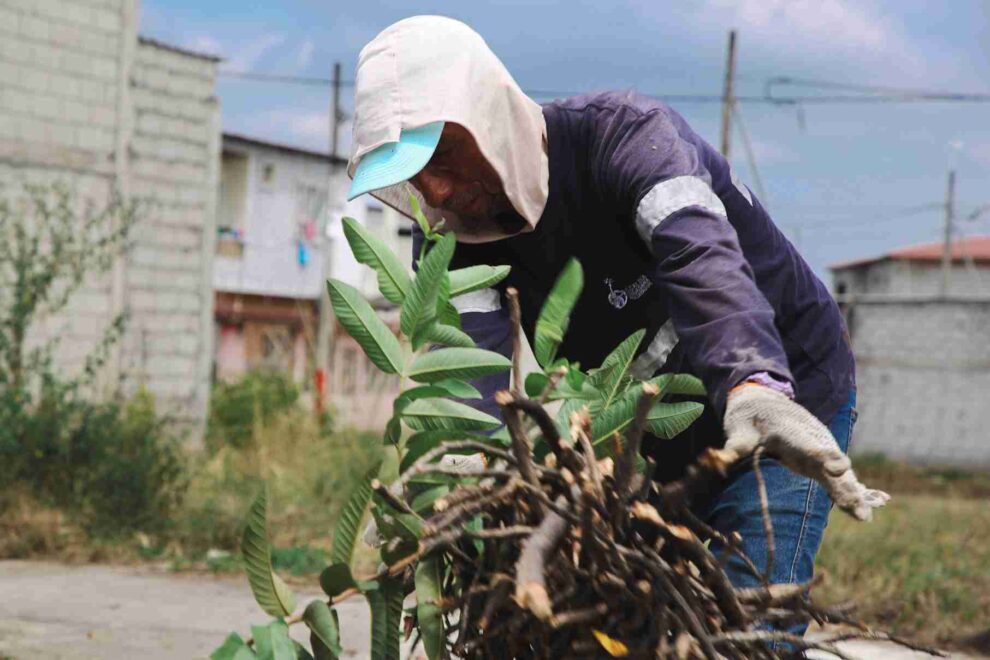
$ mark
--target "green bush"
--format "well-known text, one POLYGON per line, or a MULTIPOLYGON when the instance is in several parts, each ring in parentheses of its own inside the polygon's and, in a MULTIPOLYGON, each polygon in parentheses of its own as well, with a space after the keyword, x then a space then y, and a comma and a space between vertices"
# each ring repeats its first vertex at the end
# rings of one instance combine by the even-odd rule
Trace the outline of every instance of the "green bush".
POLYGON ((142 389, 130 401, 98 403, 62 398, 52 391, 42 396, 38 405, 17 418, 16 434, 7 434, 7 449, 12 451, 7 478, 26 488, 34 497, 67 513, 92 536, 107 537, 127 536, 137 531, 159 534, 166 531, 173 514, 181 503, 186 484, 185 460, 180 439, 169 430, 165 420, 156 414, 152 396, 142 389))
POLYGON ((257 371, 248 373, 241 381, 232 384, 220 383, 215 386, 211 396, 210 413, 207 437, 207 446, 213 453, 225 445, 243 449, 251 444, 255 427, 269 422, 278 414, 296 405, 299 398, 298 389, 288 377, 279 373, 257 371))
POLYGON ((279 548, 314 547, 327 543, 327 536, 346 497, 370 466, 382 458, 382 449, 374 436, 353 431, 328 434, 312 412, 300 406, 293 406, 271 416, 251 429, 250 444, 242 448, 224 445, 191 462, 190 487, 181 509, 176 515, 172 538, 187 557, 197 559, 211 550, 236 551, 244 528, 243 511, 254 499, 265 480, 269 484, 272 500, 279 503, 278 534, 274 541, 279 548))

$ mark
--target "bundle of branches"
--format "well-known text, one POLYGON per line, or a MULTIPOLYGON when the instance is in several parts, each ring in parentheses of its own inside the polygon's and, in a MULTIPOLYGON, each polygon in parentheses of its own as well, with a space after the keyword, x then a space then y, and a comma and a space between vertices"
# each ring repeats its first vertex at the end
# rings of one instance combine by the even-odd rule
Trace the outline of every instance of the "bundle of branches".
MULTIPOLYGON (((648 458, 645 473, 635 470, 647 415, 660 390, 644 383, 633 423, 623 441, 615 435, 614 459, 597 459, 591 443, 591 419, 586 409, 571 415, 570 439, 562 438, 540 401, 507 391, 498 395, 512 440, 511 451, 497 451, 470 441, 445 443, 421 458, 400 480, 399 487, 423 473, 462 473, 462 469, 433 462, 441 455, 481 450, 495 461, 472 475, 478 483, 460 486, 434 503, 435 513, 422 524, 418 557, 443 553, 453 579, 468 588, 441 603, 457 634, 450 647, 456 656, 485 658, 566 657, 778 658, 816 647, 846 658, 834 645, 835 639, 815 641, 778 631, 798 622, 838 622, 855 625, 859 637, 892 639, 851 620, 844 611, 817 606, 808 597, 815 580, 795 585, 768 585, 767 578, 773 564, 761 571, 738 549, 738 536, 726 538, 694 516, 688 506, 692 494, 716 486, 735 457, 710 448, 680 481, 661 487, 650 478, 655 466, 648 458), (724 569, 728 553, 737 554, 763 587, 735 589, 724 569), (529 429, 548 440, 551 450, 542 463, 533 461, 529 429), (725 544, 726 556, 714 557, 703 540, 717 537, 725 544), (479 517, 485 522, 480 528, 464 524, 479 517)), ((377 485, 377 492, 399 515, 413 513, 390 489, 377 485)), ((773 548, 773 533, 766 507, 766 493, 762 492, 768 548, 773 548)), ((759 475, 759 453, 751 457, 759 475)))

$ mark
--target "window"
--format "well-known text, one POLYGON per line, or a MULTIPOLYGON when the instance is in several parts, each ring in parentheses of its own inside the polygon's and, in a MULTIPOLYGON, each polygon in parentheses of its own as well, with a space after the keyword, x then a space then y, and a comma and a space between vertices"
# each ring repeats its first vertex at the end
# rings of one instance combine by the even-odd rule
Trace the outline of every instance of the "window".
POLYGON ((246 218, 248 169, 248 155, 231 151, 223 151, 221 159, 221 166, 219 195, 217 211, 217 235, 216 252, 219 256, 239 258, 243 253, 243 236, 246 218))
POLYGON ((273 185, 275 182, 275 176, 276 172, 274 163, 264 163, 262 167, 262 183, 265 185, 273 185))

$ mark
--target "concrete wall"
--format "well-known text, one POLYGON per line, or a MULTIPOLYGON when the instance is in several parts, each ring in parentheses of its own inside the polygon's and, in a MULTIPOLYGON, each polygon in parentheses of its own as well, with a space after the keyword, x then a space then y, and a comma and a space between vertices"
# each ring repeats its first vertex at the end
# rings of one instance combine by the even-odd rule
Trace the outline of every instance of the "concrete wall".
POLYGON ((890 457, 923 464, 953 465, 970 468, 990 468, 990 301, 919 299, 905 301, 859 302, 846 308, 857 361, 858 395, 860 416, 853 441, 853 452, 880 452, 890 457))
MULTIPOLYGON (((834 290, 850 294, 904 295, 917 296, 936 295, 941 291, 942 271, 939 263, 901 260, 887 260, 838 270, 834 272, 834 290)), ((990 295, 990 268, 985 264, 954 263, 952 267, 950 278, 950 293, 957 295, 990 295)))
POLYGON ((110 273, 86 283, 64 314, 46 323, 45 331, 61 336, 58 365, 67 371, 78 367, 116 315, 129 312, 130 319, 124 340, 116 347, 100 384, 111 390, 122 384, 126 391, 144 383, 156 396, 160 407, 195 429, 205 420, 212 349, 212 299, 209 276, 213 247, 219 125, 219 108, 214 95, 216 61, 139 40, 136 32, 138 4, 136 0, 0 0, 0 180, 12 191, 22 182, 62 181, 76 189, 83 199, 104 204, 112 189, 151 201, 133 232, 133 251, 117 260, 110 273))
POLYGON ((216 71, 215 61, 189 56, 152 43, 139 42, 131 79, 133 131, 129 152, 132 195, 153 200, 150 210, 136 227, 127 267, 127 296, 132 329, 125 344, 124 371, 129 382, 142 379, 160 402, 198 425, 205 420, 209 395, 213 332, 211 281, 219 168, 220 107, 214 94, 216 71))

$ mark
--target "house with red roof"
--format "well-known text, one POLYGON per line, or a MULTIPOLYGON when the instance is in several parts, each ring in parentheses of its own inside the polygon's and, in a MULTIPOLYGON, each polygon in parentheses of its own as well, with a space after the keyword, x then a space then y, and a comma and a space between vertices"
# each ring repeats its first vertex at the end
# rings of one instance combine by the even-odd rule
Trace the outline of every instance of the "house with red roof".
MULTIPOLYGON (((882 255, 835 264, 830 267, 833 273, 834 289, 837 295, 933 295, 942 293, 944 245, 941 241, 896 249, 882 255)), ((973 236, 951 242, 949 254, 949 283, 946 293, 950 295, 990 295, 990 236, 973 236)))

